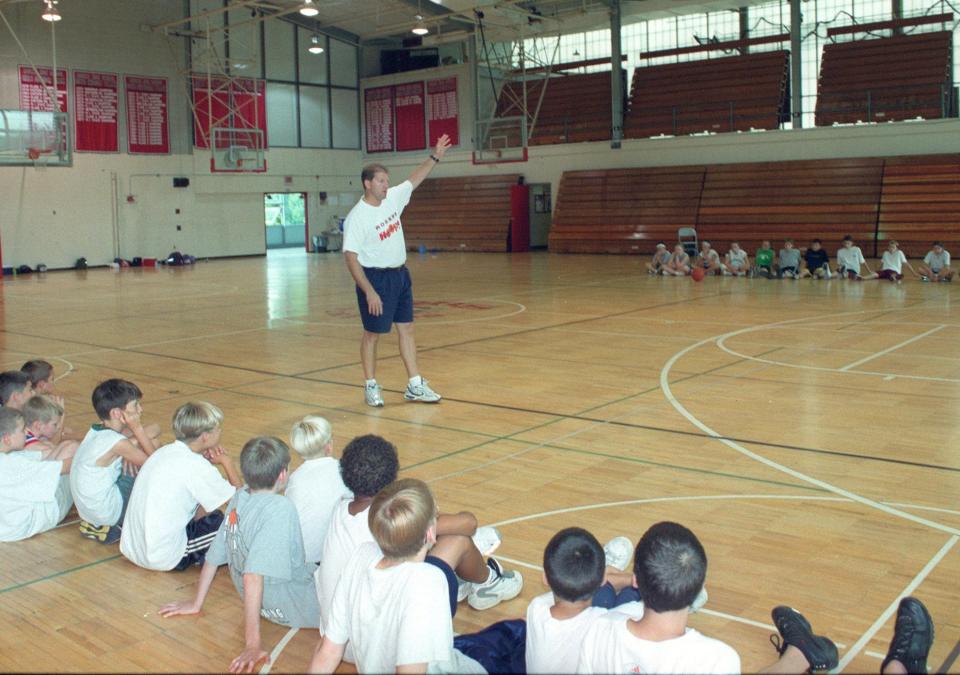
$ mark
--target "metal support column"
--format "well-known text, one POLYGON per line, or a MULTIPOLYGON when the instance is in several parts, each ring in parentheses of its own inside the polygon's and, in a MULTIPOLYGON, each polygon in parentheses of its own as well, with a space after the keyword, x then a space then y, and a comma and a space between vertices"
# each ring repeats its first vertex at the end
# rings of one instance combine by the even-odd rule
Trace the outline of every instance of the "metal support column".
MULTIPOLYGON (((891 0, 891 11, 892 19, 896 21, 903 18, 903 0, 891 0)), ((903 26, 894 26, 892 33, 894 35, 903 35, 903 26)))
POLYGON ((622 67, 621 24, 621 13, 620 0, 610 0, 611 68, 611 107, 612 111, 611 126, 611 148, 620 149, 623 136, 623 119, 624 99, 622 67))
POLYGON ((791 15, 790 26, 790 37, 791 51, 790 55, 791 71, 790 85, 791 91, 791 116, 794 130, 803 127, 803 91, 802 68, 802 15, 801 0, 790 0, 791 15))

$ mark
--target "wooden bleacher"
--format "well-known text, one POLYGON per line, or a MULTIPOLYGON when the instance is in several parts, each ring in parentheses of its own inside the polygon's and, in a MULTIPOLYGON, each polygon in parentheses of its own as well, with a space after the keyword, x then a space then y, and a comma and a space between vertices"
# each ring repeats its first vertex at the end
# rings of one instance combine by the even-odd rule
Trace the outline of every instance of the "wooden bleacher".
POLYGON ((952 81, 951 70, 952 33, 947 30, 922 34, 828 44, 823 48, 816 111, 816 125, 842 123, 901 120, 919 117, 931 119, 944 117, 944 88, 950 88, 952 81))
MULTIPOLYGON (((539 145, 608 140, 611 136, 611 120, 610 71, 596 73, 572 75, 563 74, 527 82, 527 107, 531 114, 535 111, 542 91, 543 97, 532 131, 528 138, 528 145, 539 145)), ((522 82, 508 82, 503 86, 498 99, 497 117, 521 116, 523 112, 522 103, 523 97, 522 82)))
POLYGON ((960 256, 960 154, 917 156, 887 159, 884 166, 879 216, 878 249, 883 251, 887 239, 896 239, 908 257, 924 256, 934 240, 940 240, 955 256, 960 256))
POLYGON ((785 51, 772 51, 748 55, 636 68, 633 75, 629 109, 625 115, 624 134, 625 138, 644 138, 661 134, 678 135, 707 131, 716 132, 756 129, 777 129, 788 104, 789 53, 785 51))
POLYGON ((728 250, 730 241, 739 241, 741 246, 752 253, 763 239, 770 239, 777 251, 785 238, 794 238, 797 247, 805 247, 812 238, 821 238, 830 247, 848 233, 852 235, 867 256, 872 256, 880 195, 883 159, 869 158, 715 165, 707 167, 696 227, 700 240, 710 240, 721 252, 728 250))
POLYGON ((696 225, 697 206, 704 180, 704 168, 695 166, 563 172, 549 238, 549 250, 562 253, 650 253, 661 240, 669 244, 676 241, 678 228, 696 225))
POLYGON ((511 211, 510 187, 518 182, 519 174, 427 179, 417 189, 415 199, 411 200, 402 215, 405 240, 409 250, 417 250, 422 245, 431 250, 458 250, 480 252, 505 252, 510 231, 511 211))

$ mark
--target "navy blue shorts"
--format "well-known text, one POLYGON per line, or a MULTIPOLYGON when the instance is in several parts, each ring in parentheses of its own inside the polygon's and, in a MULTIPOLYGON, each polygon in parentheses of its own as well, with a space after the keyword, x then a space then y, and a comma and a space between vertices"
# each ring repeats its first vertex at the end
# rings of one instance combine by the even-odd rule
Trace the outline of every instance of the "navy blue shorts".
POLYGON ((447 580, 449 600, 450 602, 451 616, 455 616, 457 607, 457 602, 459 583, 456 575, 447 562, 435 556, 427 555, 424 562, 433 565, 442 571, 447 580))
POLYGON ((398 268, 363 268, 366 277, 381 298, 383 310, 380 316, 369 315, 366 295, 358 286, 356 289, 359 309, 364 329, 372 333, 389 333, 393 323, 409 323, 413 321, 413 304, 412 283, 409 271, 404 265, 398 268))

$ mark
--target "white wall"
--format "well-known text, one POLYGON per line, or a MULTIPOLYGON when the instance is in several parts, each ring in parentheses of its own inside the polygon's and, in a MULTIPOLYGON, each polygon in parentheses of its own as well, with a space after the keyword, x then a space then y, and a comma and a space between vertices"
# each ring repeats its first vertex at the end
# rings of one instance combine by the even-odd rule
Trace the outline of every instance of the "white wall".
MULTIPOLYGON (((0 238, 4 266, 47 264, 51 268, 72 266, 78 257, 86 257, 91 265, 104 264, 117 256, 164 257, 175 248, 200 257, 265 253, 263 192, 307 191, 311 234, 328 229, 332 215, 344 216, 362 192, 358 177, 362 157, 357 150, 302 150, 275 148, 266 152, 268 171, 264 174, 210 174, 210 152, 192 148, 190 129, 192 124, 184 75, 184 40, 142 30, 140 25, 161 23, 182 17, 183 3, 170 0, 61 0, 59 7, 64 19, 56 27, 57 67, 168 77, 171 156, 74 153, 73 167, 0 166, 0 238), (190 178, 190 186, 179 190, 171 187, 174 175, 190 178), (328 192, 328 202, 321 205, 317 197, 319 191, 328 192)), ((50 26, 39 19, 40 3, 6 3, 0 8, 27 49, 26 57, 0 24, 0 109, 19 107, 17 66, 29 59, 38 65, 52 65, 50 26)), ((126 150, 125 114, 120 107, 120 150, 126 150)))

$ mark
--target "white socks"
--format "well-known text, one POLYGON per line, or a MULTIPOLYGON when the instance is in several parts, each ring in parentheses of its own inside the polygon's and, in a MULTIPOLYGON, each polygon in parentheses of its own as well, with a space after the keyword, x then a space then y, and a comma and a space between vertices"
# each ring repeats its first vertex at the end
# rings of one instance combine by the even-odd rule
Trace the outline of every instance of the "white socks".
POLYGON ((409 381, 409 386, 414 387, 419 387, 422 383, 422 378, 419 374, 415 376, 410 378, 409 381))
POLYGON ((377 383, 376 379, 367 379, 365 385, 367 388, 371 388, 377 385, 377 383))

